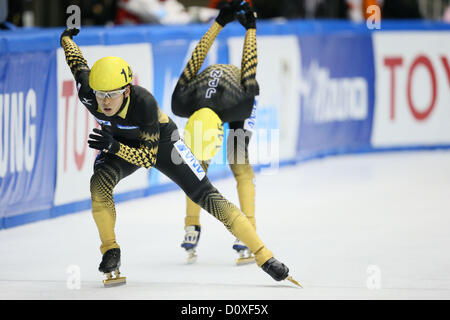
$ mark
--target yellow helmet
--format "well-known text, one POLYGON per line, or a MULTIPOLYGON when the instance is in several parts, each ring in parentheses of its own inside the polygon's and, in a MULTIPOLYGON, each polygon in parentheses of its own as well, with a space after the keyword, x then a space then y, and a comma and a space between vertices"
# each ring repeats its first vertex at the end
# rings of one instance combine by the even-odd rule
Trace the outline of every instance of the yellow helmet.
POLYGON ((132 81, 133 75, 132 70, 129 64, 123 59, 119 57, 109 56, 100 59, 95 62, 91 69, 89 77, 89 84, 92 89, 98 91, 109 91, 117 89, 122 87, 128 84, 132 81))
POLYGON ((186 144, 191 150, 196 158, 204 161, 212 159, 222 145, 223 139, 223 128, 222 121, 214 111, 209 108, 201 108, 191 115, 185 127, 184 134, 184 139, 186 144))

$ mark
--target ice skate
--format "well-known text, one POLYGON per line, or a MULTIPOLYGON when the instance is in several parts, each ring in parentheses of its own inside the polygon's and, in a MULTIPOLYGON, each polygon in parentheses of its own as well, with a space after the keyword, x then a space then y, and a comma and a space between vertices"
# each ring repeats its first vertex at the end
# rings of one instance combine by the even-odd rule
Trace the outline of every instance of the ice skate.
POLYGON ((255 258, 253 254, 248 248, 245 244, 238 239, 237 238, 235 242, 234 243, 232 248, 237 251, 238 255, 238 257, 236 260, 236 264, 238 265, 242 265, 249 264, 255 262, 255 258))
POLYGON ((289 275, 289 268, 274 258, 270 258, 269 260, 264 263, 261 267, 264 271, 270 275, 274 280, 278 281, 287 280, 291 282, 300 287, 302 287, 301 284, 294 279, 290 276, 289 275))
POLYGON ((201 227, 196 225, 191 225, 193 226, 187 226, 185 229, 186 233, 185 234, 184 240, 181 245, 181 247, 185 249, 188 254, 187 261, 188 264, 192 264, 196 262, 197 258, 196 249, 200 236, 201 231, 201 227))
POLYGON ((104 273, 108 279, 103 280, 104 287, 107 287, 124 284, 126 283, 126 277, 121 277, 119 269, 121 263, 120 260, 120 249, 114 248, 105 252, 105 253, 99 266, 99 271, 104 273), (114 272, 114 277, 113 275, 114 272))

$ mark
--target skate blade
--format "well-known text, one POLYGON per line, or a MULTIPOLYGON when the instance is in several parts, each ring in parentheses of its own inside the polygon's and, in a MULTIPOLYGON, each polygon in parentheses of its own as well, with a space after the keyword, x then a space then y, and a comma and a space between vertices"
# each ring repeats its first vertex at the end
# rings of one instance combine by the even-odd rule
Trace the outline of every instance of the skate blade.
POLYGON ((194 264, 197 260, 197 256, 188 256, 186 260, 187 264, 194 264))
POLYGON ((105 287, 109 287, 118 286, 126 284, 126 277, 120 277, 118 278, 114 278, 103 280, 104 285, 105 287))
POLYGON ((236 259, 236 265, 241 266, 239 265, 243 265, 250 264, 256 262, 254 255, 249 257, 244 257, 236 259))
POLYGON ((303 288, 301 284, 299 282, 292 278, 292 276, 289 276, 285 279, 287 280, 302 288, 303 288))
POLYGON ((109 287, 122 285, 126 284, 126 277, 120 277, 120 272, 118 271, 115 272, 115 277, 112 276, 112 273, 106 273, 107 279, 103 280, 103 283, 105 287, 109 287))
POLYGON ((195 251, 193 250, 189 250, 188 252, 188 256, 186 260, 187 262, 187 264, 192 264, 196 262, 197 260, 197 256, 195 251))

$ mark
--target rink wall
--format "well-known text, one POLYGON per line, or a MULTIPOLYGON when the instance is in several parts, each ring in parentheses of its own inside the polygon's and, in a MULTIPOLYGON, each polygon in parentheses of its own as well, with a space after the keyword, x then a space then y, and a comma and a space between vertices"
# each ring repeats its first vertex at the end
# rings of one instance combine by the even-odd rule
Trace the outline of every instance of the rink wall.
MULTIPOLYGON (((256 124, 250 145, 251 160, 257 170, 272 175, 279 167, 325 156, 352 153, 428 149, 446 149, 450 147, 450 25, 418 21, 382 21, 381 30, 369 30, 365 24, 355 24, 344 21, 292 21, 288 22, 261 22, 258 26, 258 68, 257 77, 261 90, 256 109, 256 124)), ((58 216, 90 208, 89 182, 95 153, 86 144, 87 136, 96 123, 77 98, 75 83, 59 46, 59 36, 64 28, 52 29, 20 29, 13 31, 0 31, 0 229, 58 216)), ((195 45, 207 29, 208 24, 178 27, 150 26, 103 28, 87 27, 75 38, 90 66, 101 57, 109 55, 121 56, 131 64, 135 75, 134 83, 145 87, 153 93, 160 106, 183 129, 186 120, 173 116, 170 110, 170 101, 173 88, 195 45)), ((120 182, 116 189, 115 198, 118 202, 175 189, 175 185, 157 171, 140 169, 137 173, 120 182)), ((203 66, 215 63, 232 63, 240 67, 244 30, 235 22, 221 31, 203 66)), ((224 146, 214 160, 209 173, 212 179, 230 176, 230 171, 225 163, 226 145, 224 140, 224 146)))

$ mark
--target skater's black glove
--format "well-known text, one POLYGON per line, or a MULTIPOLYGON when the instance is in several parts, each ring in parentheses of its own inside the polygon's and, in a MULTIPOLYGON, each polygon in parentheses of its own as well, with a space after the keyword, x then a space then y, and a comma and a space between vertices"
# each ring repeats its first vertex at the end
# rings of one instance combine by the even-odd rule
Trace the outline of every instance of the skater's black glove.
POLYGON ((120 148, 120 143, 114 139, 113 135, 105 131, 95 128, 94 127, 93 131, 98 134, 90 134, 89 137, 92 140, 88 140, 89 147, 95 149, 100 150, 105 152, 114 153, 114 154, 118 152, 120 148))
POLYGON ((241 25, 246 29, 256 29, 256 19, 257 15, 253 8, 249 5, 249 3, 243 1, 238 10, 237 14, 237 18, 241 25))
POLYGON ((222 1, 220 5, 220 11, 215 21, 221 25, 223 27, 228 23, 229 23, 235 20, 236 16, 236 12, 239 7, 242 0, 231 0, 227 1, 222 1))
POLYGON ((60 37, 60 44, 62 41, 63 37, 64 37, 68 36, 71 39, 78 34, 80 30, 76 28, 71 28, 73 29, 66 28, 63 32, 60 37))

